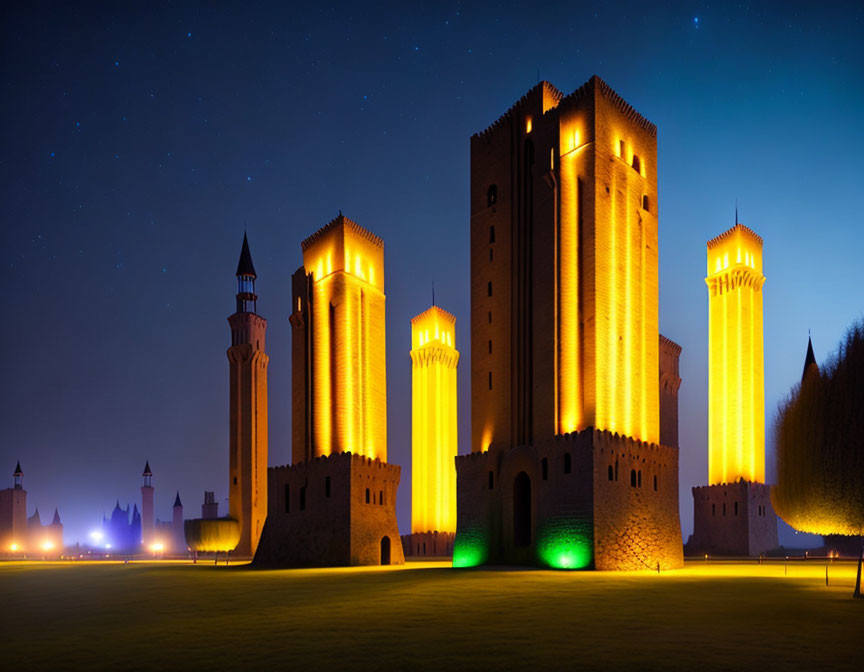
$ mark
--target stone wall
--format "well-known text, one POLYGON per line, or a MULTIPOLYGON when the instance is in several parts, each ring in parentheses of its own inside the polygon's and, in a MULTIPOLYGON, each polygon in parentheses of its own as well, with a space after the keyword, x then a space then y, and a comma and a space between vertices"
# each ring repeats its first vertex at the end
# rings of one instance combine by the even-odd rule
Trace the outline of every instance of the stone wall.
POLYGON ((338 453, 295 465, 269 468, 269 502, 268 516, 254 565, 280 567, 376 565, 382 561, 382 540, 387 537, 390 548, 390 564, 401 564, 404 560, 396 521, 395 504, 400 475, 400 467, 349 453, 338 453))
POLYGON ((657 569, 658 563, 661 570, 679 568, 684 564, 679 511, 678 484, 678 449, 670 446, 649 444, 618 435, 598 431, 594 433, 594 509, 595 567, 602 570, 622 570, 657 569))

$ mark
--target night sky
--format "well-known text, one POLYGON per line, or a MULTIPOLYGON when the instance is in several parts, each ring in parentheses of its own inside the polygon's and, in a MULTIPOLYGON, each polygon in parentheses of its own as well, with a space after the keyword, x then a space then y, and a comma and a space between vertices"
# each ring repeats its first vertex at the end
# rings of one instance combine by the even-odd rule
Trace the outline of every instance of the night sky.
POLYGON ((864 10, 861 3, 560 3, 392 3, 385 9, 359 2, 327 7, 253 6, 248 3, 19 4, 2 11, 0 206, 3 214, 1 290, 7 306, 1 337, 4 357, 0 411, 0 487, 10 487, 16 459, 22 461, 29 516, 38 505, 44 523, 58 506, 69 543, 84 539, 116 502, 140 503, 140 476, 146 459, 153 467, 157 517, 167 520, 178 488, 188 517, 199 517, 204 490, 215 490, 222 514, 227 514, 229 314, 234 310, 235 270, 245 227, 258 274, 259 312, 268 319, 270 465, 286 464, 290 454, 290 275, 301 264, 300 241, 341 211, 386 241, 389 461, 403 465, 398 505, 401 532, 410 532, 410 318, 429 306, 433 281, 438 304, 456 314, 460 368, 460 453, 469 451, 469 136, 489 125, 541 78, 567 94, 597 73, 658 128, 661 332, 683 345, 680 426, 681 513, 684 538, 692 531, 692 486, 707 482, 707 301, 704 243, 733 224, 736 198, 741 221, 764 237, 766 405, 769 429, 778 401, 800 377, 810 328, 817 360, 823 361, 864 307, 861 274, 864 159, 864 10))

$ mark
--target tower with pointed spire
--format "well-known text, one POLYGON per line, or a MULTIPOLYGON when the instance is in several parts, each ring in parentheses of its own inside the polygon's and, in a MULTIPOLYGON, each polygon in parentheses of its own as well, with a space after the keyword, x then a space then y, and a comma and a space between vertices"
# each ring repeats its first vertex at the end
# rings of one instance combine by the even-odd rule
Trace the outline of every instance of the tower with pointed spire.
POLYGON ((179 491, 177 491, 172 511, 172 538, 173 536, 172 547, 173 551, 178 554, 184 554, 186 550, 186 545, 184 527, 183 506, 179 495, 179 491))
POLYGON ((231 345, 227 351, 230 375, 230 427, 229 516, 240 523, 241 539, 234 552, 242 556, 254 556, 267 514, 268 409, 267 370, 269 359, 265 352, 266 319, 257 314, 256 273, 252 260, 247 237, 245 233, 236 273, 237 283, 236 312, 228 318, 231 334, 231 345))
POLYGON ((808 343, 802 375, 801 381, 802 385, 809 375, 819 375, 819 368, 815 358, 811 339, 808 333, 808 343))
POLYGON ((145 551, 151 547, 155 540, 154 489, 152 485, 152 473, 149 463, 147 459, 142 476, 142 485, 141 489, 142 501, 141 515, 142 535, 141 541, 144 547, 145 551))
POLYGON ((23 472, 19 461, 16 465, 13 475, 13 487, 0 490, 0 556, 10 554, 14 555, 25 551, 27 544, 26 490, 23 489, 23 472))

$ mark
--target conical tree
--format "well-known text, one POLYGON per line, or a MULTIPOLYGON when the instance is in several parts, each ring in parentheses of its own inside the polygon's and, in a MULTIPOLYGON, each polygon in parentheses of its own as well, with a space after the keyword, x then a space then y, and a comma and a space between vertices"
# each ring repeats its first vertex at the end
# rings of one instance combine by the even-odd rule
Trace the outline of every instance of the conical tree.
POLYGON ((864 557, 864 321, 851 326, 836 355, 820 372, 815 366, 806 366, 802 380, 779 407, 775 423, 777 466, 777 484, 772 490, 772 501, 775 511, 788 523, 798 530, 818 534, 837 534, 861 537, 855 597, 861 597, 861 576, 864 557))

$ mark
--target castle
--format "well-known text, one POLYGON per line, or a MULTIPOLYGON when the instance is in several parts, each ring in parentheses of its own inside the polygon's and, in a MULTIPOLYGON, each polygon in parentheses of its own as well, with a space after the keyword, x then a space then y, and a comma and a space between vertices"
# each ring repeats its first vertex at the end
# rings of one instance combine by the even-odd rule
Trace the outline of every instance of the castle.
POLYGON ((458 521, 453 560, 455 566, 495 563, 605 569, 676 568, 683 563, 678 505, 677 360, 680 348, 658 334, 658 247, 656 129, 598 77, 566 97, 545 81, 538 84, 488 129, 471 137, 471 454, 457 457, 458 521))

